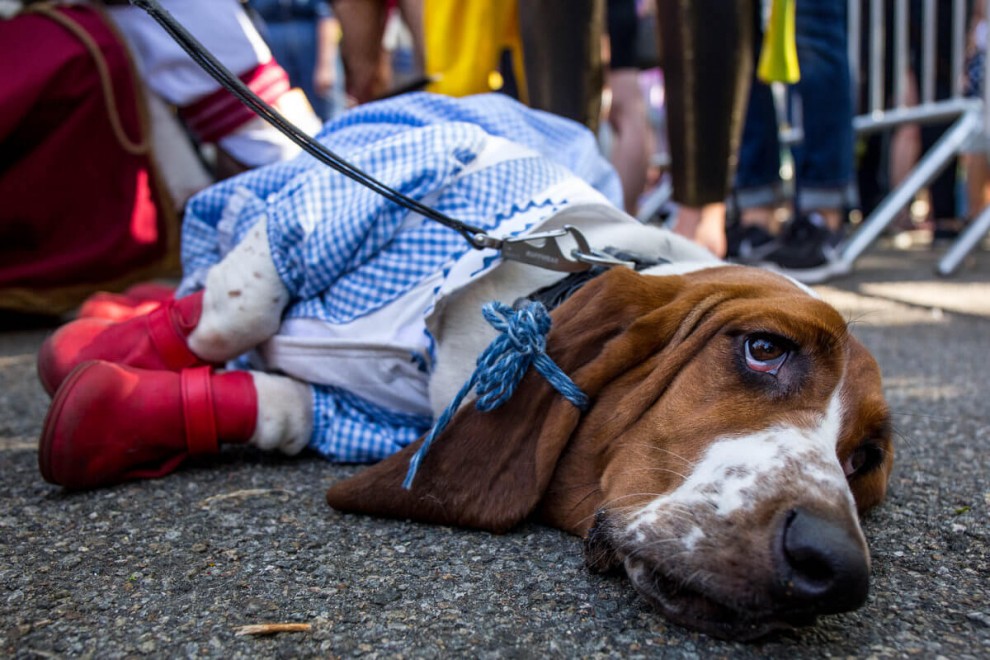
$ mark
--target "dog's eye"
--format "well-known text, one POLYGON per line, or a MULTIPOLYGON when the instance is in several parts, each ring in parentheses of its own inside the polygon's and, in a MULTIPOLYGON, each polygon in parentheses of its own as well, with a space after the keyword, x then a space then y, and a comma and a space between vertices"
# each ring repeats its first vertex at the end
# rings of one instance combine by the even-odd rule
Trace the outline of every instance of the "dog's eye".
POLYGON ((758 334, 747 337, 744 344, 746 364, 749 369, 761 373, 776 375, 793 350, 792 344, 787 340, 767 334, 758 334))
POLYGON ((843 464, 843 468, 847 478, 857 475, 866 474, 877 468, 883 462, 883 450, 877 445, 872 442, 867 441, 862 444, 847 458, 843 464))

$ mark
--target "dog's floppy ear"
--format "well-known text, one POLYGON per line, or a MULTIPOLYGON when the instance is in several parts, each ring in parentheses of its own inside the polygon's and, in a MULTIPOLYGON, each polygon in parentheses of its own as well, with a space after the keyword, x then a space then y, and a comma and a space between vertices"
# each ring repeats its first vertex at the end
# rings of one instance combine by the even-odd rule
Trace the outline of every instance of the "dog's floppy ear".
MULTIPOLYGON (((339 510, 504 532, 534 511, 550 481, 559 458, 583 414, 531 369, 508 402, 492 412, 481 413, 471 405, 463 406, 423 458, 410 491, 401 487, 411 459, 422 440, 351 478, 332 486, 326 495, 329 505, 339 510)), ((616 268, 591 281, 553 313, 553 326, 548 338, 548 354, 591 399, 612 380, 656 351, 681 327, 683 318, 666 318, 661 309, 679 290, 681 277, 643 277, 628 269, 616 268)))

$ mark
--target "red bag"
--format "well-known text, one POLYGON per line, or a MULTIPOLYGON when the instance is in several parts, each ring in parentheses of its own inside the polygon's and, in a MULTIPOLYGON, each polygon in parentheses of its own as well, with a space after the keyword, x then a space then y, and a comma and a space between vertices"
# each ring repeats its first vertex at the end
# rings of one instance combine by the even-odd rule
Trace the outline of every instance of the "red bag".
POLYGON ((0 309, 53 314, 70 310, 96 289, 120 289, 134 281, 177 272, 178 220, 150 156, 149 131, 143 100, 127 51, 106 17, 89 6, 70 6, 23 13, 10 20, 0 20, 0 62, 7 62, 0 77, 0 309))

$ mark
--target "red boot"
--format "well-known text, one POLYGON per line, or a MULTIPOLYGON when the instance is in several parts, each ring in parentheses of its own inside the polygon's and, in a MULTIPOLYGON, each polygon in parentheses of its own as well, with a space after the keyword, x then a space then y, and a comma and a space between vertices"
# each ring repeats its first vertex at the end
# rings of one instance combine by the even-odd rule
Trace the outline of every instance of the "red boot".
POLYGON ((100 361, 90 361, 78 366, 59 388, 47 415, 39 445, 39 468, 45 480, 72 489, 97 488, 129 480, 160 477, 172 472, 190 455, 218 454, 220 442, 244 443, 251 438, 257 421, 257 395, 251 375, 243 371, 216 373, 209 367, 199 367, 178 372, 142 370, 100 361))
POLYGON ((174 287, 153 282, 135 284, 121 293, 98 292, 88 297, 78 311, 77 318, 97 318, 115 322, 120 322, 149 313, 174 297, 174 287))
POLYGON ((147 369, 175 370, 207 364, 189 350, 186 339, 198 323, 202 309, 203 291, 191 295, 167 301, 162 306, 147 314, 119 323, 96 318, 79 319, 64 325, 43 343, 38 356, 38 376, 50 396, 57 390, 62 382, 77 365, 88 360, 102 360, 147 369))

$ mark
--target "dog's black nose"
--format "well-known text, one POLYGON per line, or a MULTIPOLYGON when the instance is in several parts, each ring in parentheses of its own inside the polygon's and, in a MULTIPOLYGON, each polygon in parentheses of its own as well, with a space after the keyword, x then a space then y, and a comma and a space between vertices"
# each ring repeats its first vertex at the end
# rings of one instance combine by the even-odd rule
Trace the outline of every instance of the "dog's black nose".
POLYGON ((775 594, 781 605, 795 607, 818 614, 831 614, 853 610, 861 606, 866 600, 869 584, 868 558, 862 544, 855 535, 846 527, 802 508, 798 508, 789 512, 782 522, 783 527, 775 551, 776 574, 777 580, 775 594))

